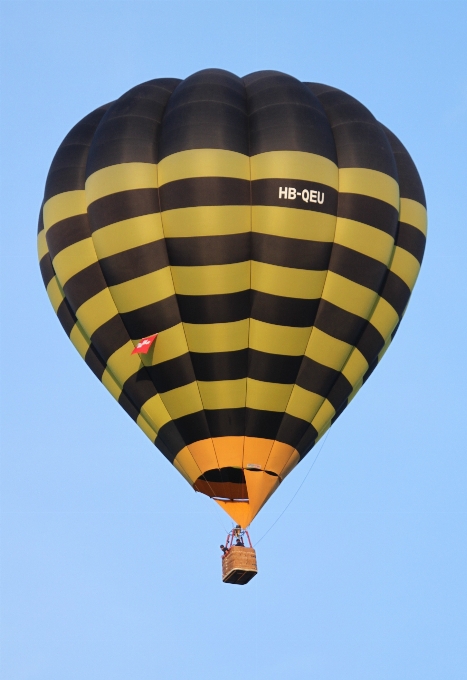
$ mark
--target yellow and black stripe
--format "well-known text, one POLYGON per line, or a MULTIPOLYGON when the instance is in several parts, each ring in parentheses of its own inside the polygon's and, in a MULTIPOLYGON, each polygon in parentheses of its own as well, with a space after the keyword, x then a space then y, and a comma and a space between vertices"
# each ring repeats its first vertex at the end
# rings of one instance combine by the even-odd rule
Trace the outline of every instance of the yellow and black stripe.
POLYGON ((300 81, 272 70, 241 77, 211 68, 183 80, 159 79, 137 86, 113 103, 90 114, 69 133, 56 154, 47 180, 38 233, 39 260, 48 295, 64 329, 92 370, 148 436, 196 490, 212 496, 241 526, 247 526, 289 471, 302 459, 347 405, 381 359, 397 329, 419 272, 426 238, 426 211, 423 189, 416 169, 403 145, 356 100, 335 88, 300 81), (158 331, 159 337, 147 355, 130 355, 136 342, 158 331))

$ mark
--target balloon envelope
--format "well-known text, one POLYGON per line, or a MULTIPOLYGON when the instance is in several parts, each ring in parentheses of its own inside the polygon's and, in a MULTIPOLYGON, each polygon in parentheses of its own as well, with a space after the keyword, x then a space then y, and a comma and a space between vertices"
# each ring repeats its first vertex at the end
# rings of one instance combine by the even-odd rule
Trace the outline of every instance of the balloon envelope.
POLYGON ((329 86, 302 82, 280 72, 262 71, 243 77, 211 68, 184 79, 158 79, 137 86, 112 103, 93 111, 72 129, 58 150, 49 172, 39 224, 38 243, 41 271, 52 305, 64 329, 92 371, 194 489, 215 499, 241 526, 247 526, 287 474, 298 464, 344 409, 378 363, 392 339, 405 310, 422 262, 426 233, 425 195, 416 169, 403 145, 356 99, 329 86), (158 334, 146 354, 131 353, 142 339, 158 334))

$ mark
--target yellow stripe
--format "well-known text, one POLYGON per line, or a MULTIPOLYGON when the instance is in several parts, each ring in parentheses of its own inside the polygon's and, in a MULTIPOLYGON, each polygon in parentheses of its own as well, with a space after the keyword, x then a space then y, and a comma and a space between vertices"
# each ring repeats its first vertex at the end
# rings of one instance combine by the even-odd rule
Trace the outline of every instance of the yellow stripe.
POLYGON ((333 162, 322 156, 311 153, 295 151, 270 151, 251 157, 251 180, 273 178, 296 179, 325 184, 338 190, 338 168, 333 162))
POLYGON ((337 218, 338 226, 334 241, 338 244, 354 250, 388 265, 393 252, 394 244, 394 240, 392 236, 380 230, 365 224, 345 218, 337 218))
POLYGON ((135 421, 139 427, 150 440, 154 443, 156 438, 157 438, 157 434, 154 430, 140 414, 135 421))
POLYGON ((313 420, 311 424, 316 429, 318 433, 326 427, 331 419, 335 414, 335 410, 329 401, 325 399, 322 405, 317 414, 313 420))
POLYGON ((59 285, 57 277, 54 276, 49 283, 46 290, 51 303, 53 308, 56 313, 59 306, 64 299, 64 295, 62 290, 59 285))
POLYGON ((322 298, 346 311, 367 319, 377 298, 377 294, 368 288, 330 271, 328 274, 322 296, 322 298))
POLYGON ((394 309, 387 301, 382 298, 379 298, 378 302, 370 318, 370 322, 380 333, 384 339, 388 338, 399 321, 399 317, 394 309))
POLYGON ((340 371, 342 367, 353 347, 353 346, 345 342, 335 338, 314 327, 312 330, 305 355, 311 359, 327 367, 340 371))
POLYGON ((272 383, 260 381, 248 377, 247 381, 246 406, 253 409, 280 412, 284 411, 290 396, 293 386, 289 384, 272 383))
POLYGON ((107 368, 103 374, 101 380, 102 383, 114 398, 117 402, 122 393, 122 389, 115 379, 111 374, 107 368))
POLYGON ((75 275, 89 266, 97 262, 97 258, 93 243, 92 238, 86 238, 63 249, 53 258, 53 266, 62 286, 75 275))
POLYGON ((141 409, 141 413, 152 425, 154 430, 158 432, 165 424, 171 420, 171 417, 168 412, 167 409, 162 400, 161 395, 157 394, 146 401, 141 409))
POLYGON ((323 402, 324 398, 320 395, 304 389, 297 385, 294 385, 290 400, 287 405, 286 412, 291 415, 306 421, 310 423, 318 411, 323 402))
POLYGON ((400 198, 400 214, 399 219, 400 221, 411 225, 420 230, 426 237, 427 233, 427 212, 424 206, 418 202, 407 198, 400 198))
POLYGON ((110 286, 109 290, 114 300, 120 314, 135 310, 162 300, 174 295, 174 291, 172 279, 169 266, 157 271, 138 277, 117 285, 110 286))
POLYGON ((201 471, 194 459, 188 447, 186 447, 180 451, 175 458, 173 464, 189 482, 193 484, 200 475, 201 471))
POLYGON ((198 383, 194 382, 161 394, 161 398, 172 419, 176 419, 186 415, 201 411, 203 409, 197 384, 198 383))
POLYGON ((86 213, 85 191, 81 190, 74 190, 76 191, 65 192, 52 197, 44 204, 43 213, 44 228, 46 232, 53 225, 67 218, 86 213))
POLYGON ((77 322, 76 322, 71 331, 70 335, 70 339, 82 358, 84 359, 90 345, 90 340, 85 334, 83 330, 77 322))
POLYGON ((386 341, 383 347, 379 353, 378 356, 378 363, 379 363, 389 347, 392 341, 392 339, 390 335, 386 340, 386 341))
POLYGON ((103 197, 119 192, 137 189, 157 188, 158 184, 157 179, 157 165, 149 163, 132 162, 109 166, 95 172, 86 180, 85 189, 87 205, 103 197))
POLYGON ((133 343, 128 341, 110 356, 107 362, 107 367, 115 377, 119 384, 123 386, 126 380, 136 373, 140 368, 141 366, 138 355, 132 355, 131 353, 134 347, 133 343))
POLYGON ((205 353, 234 351, 246 348, 248 347, 248 338, 249 318, 235 322, 212 324, 195 324, 183 323, 190 351, 205 353))
POLYGON ((158 364, 180 356, 188 352, 188 348, 183 325, 180 323, 172 327, 163 331, 159 332, 158 338, 147 355, 143 354, 139 355, 141 360, 144 364, 149 366, 158 364))
POLYGON ((173 154, 163 159, 158 165, 159 181, 160 186, 169 182, 194 177, 227 177, 243 179, 249 181, 250 177, 249 157, 236 152, 220 149, 192 149, 173 154))
POLYGON ((363 384, 363 376, 355 385, 353 388, 352 392, 350 394, 347 399, 347 406, 351 402, 361 388, 363 384))
POLYGON ((207 382, 203 381, 198 381, 199 389, 204 408, 209 410, 215 409, 241 408, 245 407, 246 391, 246 378, 242 378, 244 379, 207 382))
POLYGON ((275 325, 256 320, 257 319, 250 319, 250 335, 249 346, 253 349, 260 351, 269 353, 293 356, 300 356, 304 353, 310 333, 310 327, 301 328, 275 325))
POLYGON ((255 232, 282 237, 299 239, 311 241, 333 242, 336 223, 336 217, 328 214, 286 207, 264 206, 252 206, 252 230, 255 232))
POLYGON ((100 292, 82 304, 77 311, 76 314, 86 333, 90 337, 101 326, 113 317, 117 315, 117 310, 108 288, 100 292))
POLYGON ((40 262, 45 255, 48 254, 48 246, 46 240, 45 228, 38 233, 37 242, 38 258, 40 262))
POLYGON ((399 187, 397 182, 391 177, 381 172, 364 168, 339 168, 339 193, 353 193, 360 194, 372 197, 388 203, 399 210, 399 187))
POLYGON ((180 208, 162 212, 163 230, 166 238, 225 235, 242 233, 250 231, 250 206, 196 206, 198 207, 180 208))
POLYGON ((249 289, 250 285, 250 261, 224 265, 190 266, 172 266, 171 270, 176 293, 187 295, 206 295, 225 294, 237 292, 249 289))
POLYGON ((356 385, 368 369, 368 364, 366 360, 359 350, 356 347, 352 352, 348 360, 342 370, 342 374, 346 377, 353 387, 356 385))
POLYGON ((420 270, 420 263, 413 255, 404 249, 396 246, 390 270, 402 279, 412 291, 420 270))
POLYGON ((323 288, 327 271, 317 271, 296 269, 273 265, 255 261, 251 261, 251 288, 258 291, 284 297, 304 299, 316 299, 320 298, 323 288))
POLYGON ((160 240, 164 237, 162 226, 160 213, 155 213, 121 221, 102 228, 94 232, 92 237, 97 255, 100 259, 160 240))

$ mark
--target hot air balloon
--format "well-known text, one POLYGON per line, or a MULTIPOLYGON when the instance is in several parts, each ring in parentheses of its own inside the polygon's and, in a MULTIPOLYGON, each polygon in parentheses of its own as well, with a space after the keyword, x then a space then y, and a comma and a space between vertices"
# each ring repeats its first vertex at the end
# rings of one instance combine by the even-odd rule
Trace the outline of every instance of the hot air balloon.
POLYGON ((183 79, 161 78, 138 85, 115 101, 93 111, 72 129, 56 152, 48 175, 39 223, 38 244, 41 272, 53 307, 65 331, 92 371, 156 446, 196 491, 212 497, 242 529, 247 528, 266 501, 344 410, 382 358, 400 323, 420 268, 426 239, 426 206, 423 188, 415 165, 400 141, 354 98, 338 89, 315 83, 305 83, 278 71, 260 71, 242 78, 223 70, 207 69, 183 79))

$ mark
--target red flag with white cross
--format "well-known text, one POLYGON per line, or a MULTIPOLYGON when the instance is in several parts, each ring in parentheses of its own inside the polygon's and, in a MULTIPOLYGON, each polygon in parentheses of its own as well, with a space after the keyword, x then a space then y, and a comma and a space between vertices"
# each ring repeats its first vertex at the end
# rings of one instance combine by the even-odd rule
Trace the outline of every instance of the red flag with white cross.
POLYGON ((149 350, 151 346, 152 346, 158 335, 157 332, 156 334, 143 338, 140 340, 131 353, 132 354, 146 354, 149 350))

